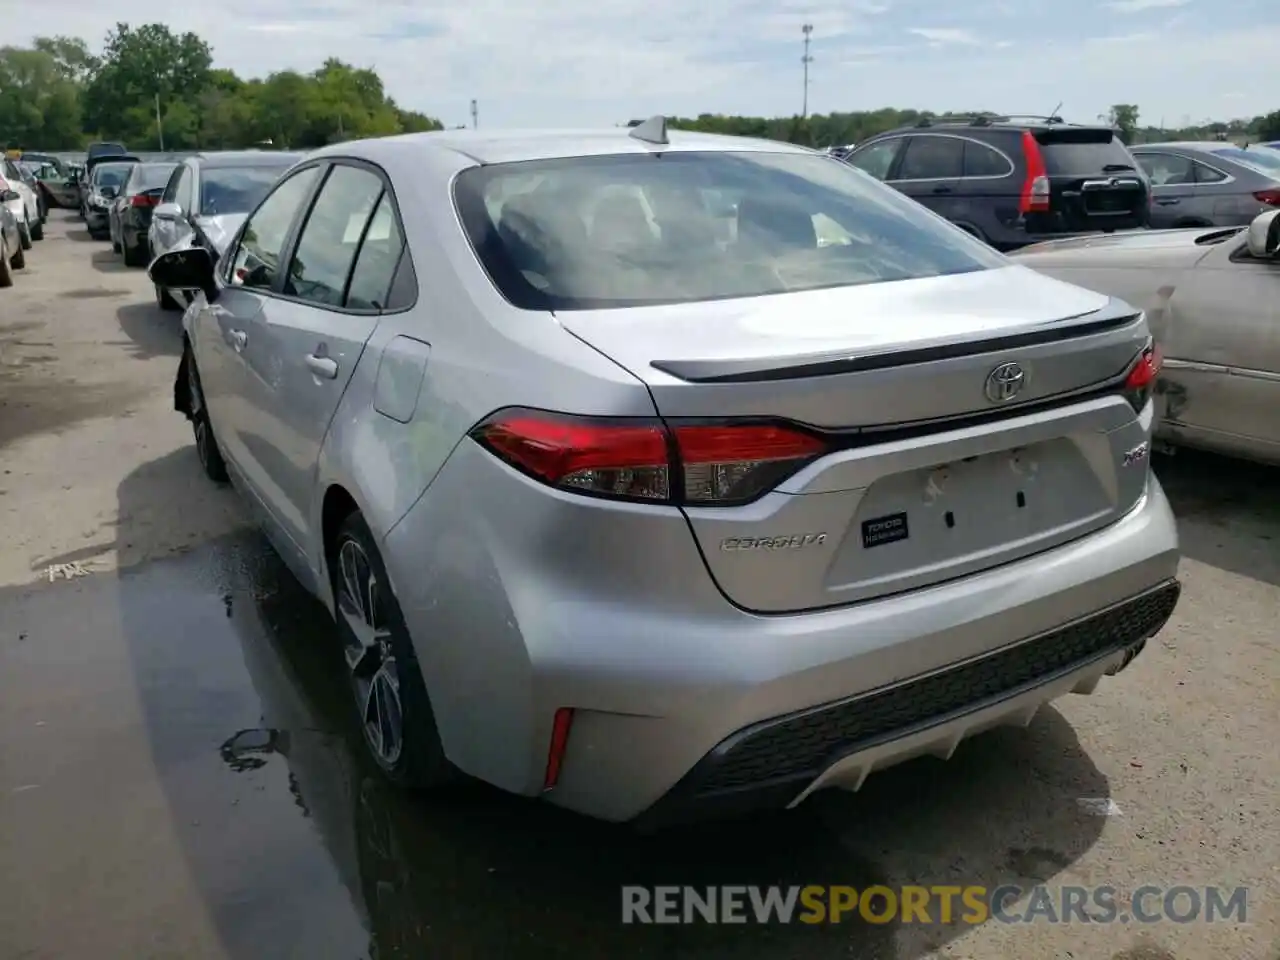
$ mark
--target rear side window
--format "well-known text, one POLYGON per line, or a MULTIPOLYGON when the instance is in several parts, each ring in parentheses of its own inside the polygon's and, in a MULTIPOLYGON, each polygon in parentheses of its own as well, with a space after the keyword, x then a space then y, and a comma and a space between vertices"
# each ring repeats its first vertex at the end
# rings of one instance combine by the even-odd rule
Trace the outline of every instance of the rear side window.
POLYGON ((1196 183, 1217 183, 1225 181, 1228 176, 1222 172, 1203 163, 1194 163, 1196 183))
MULTIPOLYGON (((334 166, 323 186, 302 229, 284 284, 283 293, 320 305, 342 307, 348 278, 372 214, 382 195, 382 181, 378 176, 365 169, 339 164, 334 166)), ((394 269, 394 261, 387 270, 385 290, 394 269)))
POLYGON ((964 177, 1002 177, 1010 175, 1014 172, 1012 161, 1000 152, 990 146, 974 140, 965 140, 964 145, 963 172, 964 177))
POLYGON ((320 168, 308 166, 281 183, 273 193, 267 197, 246 223, 237 251, 230 279, 231 284, 259 288, 269 288, 273 286, 278 275, 282 253, 292 225, 302 205, 309 195, 320 168))
POLYGON ((486 165, 467 169, 455 179, 455 200, 470 242, 501 294, 524 309, 593 309, 707 301, 973 272, 1005 265, 1006 261, 986 245, 955 230, 897 191, 858 174, 841 161, 818 155, 763 152, 677 152, 660 155, 634 154, 486 165))
POLYGON ((894 180, 954 179, 963 175, 964 142, 960 138, 926 135, 920 135, 909 138, 904 157, 894 180))
POLYGON ((351 274, 345 305, 350 310, 382 310, 388 307, 388 296, 404 245, 403 239, 390 196, 384 193, 368 225, 351 274))
POLYGON ((1108 130, 1071 129, 1067 130, 1044 131, 1034 134, 1044 157, 1046 172, 1051 176, 1093 176, 1136 170, 1137 164, 1125 145, 1108 130))

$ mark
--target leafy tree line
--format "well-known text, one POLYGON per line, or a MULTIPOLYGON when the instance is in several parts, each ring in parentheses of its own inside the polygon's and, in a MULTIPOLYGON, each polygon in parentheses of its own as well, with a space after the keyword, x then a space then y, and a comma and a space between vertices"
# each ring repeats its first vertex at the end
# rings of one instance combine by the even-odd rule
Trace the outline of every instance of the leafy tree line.
POLYGON ((377 73, 330 58, 313 72, 280 71, 261 79, 242 79, 230 70, 213 68, 213 49, 195 33, 175 34, 162 24, 129 25, 121 22, 106 36, 101 53, 93 53, 82 39, 62 36, 37 38, 30 48, 0 47, 0 139, 32 149, 76 149, 93 140, 121 141, 134 150, 228 149, 270 142, 277 147, 311 148, 342 140, 442 128, 438 120, 398 106, 387 94, 377 73))
MULTIPOLYGON (((106 37, 101 51, 95 54, 82 39, 62 36, 37 38, 30 48, 0 47, 0 139, 32 148, 76 149, 93 140, 119 140, 138 150, 246 147, 268 141, 279 147, 310 148, 341 140, 441 128, 439 120, 400 107, 387 94, 377 73, 330 58, 312 72, 281 71, 260 79, 242 79, 229 70, 213 68, 213 49, 195 33, 176 34, 158 22, 135 27, 120 22, 106 37)), ((915 123, 927 116, 955 116, 885 107, 877 110, 775 118, 702 114, 695 118, 672 118, 674 127, 781 140, 821 147, 857 142, 891 128, 915 123)), ((1172 129, 1141 125, 1137 106, 1117 103, 1102 119, 1113 124, 1128 143, 1178 139, 1280 139, 1280 110, 1258 117, 1172 129)))

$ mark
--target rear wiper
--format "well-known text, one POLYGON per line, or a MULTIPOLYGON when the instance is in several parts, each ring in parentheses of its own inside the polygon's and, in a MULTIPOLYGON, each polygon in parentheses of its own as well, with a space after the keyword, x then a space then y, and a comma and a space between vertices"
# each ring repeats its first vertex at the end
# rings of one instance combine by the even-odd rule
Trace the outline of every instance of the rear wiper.
POLYGON ((1135 170, 1136 168, 1131 165, 1122 163, 1108 163, 1103 166, 1103 171, 1108 172, 1126 170, 1135 170))

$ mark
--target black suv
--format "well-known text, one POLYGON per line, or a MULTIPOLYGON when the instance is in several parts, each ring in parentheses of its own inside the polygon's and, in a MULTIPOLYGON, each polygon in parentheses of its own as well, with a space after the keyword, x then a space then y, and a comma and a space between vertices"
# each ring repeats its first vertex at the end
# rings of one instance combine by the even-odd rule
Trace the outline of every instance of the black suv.
POLYGON ((1036 242, 1065 236, 1147 227, 1149 218, 1150 183, 1131 153, 1110 127, 1068 124, 1058 117, 981 117, 920 121, 916 126, 884 132, 857 145, 845 159, 999 249, 1010 250, 1036 242))

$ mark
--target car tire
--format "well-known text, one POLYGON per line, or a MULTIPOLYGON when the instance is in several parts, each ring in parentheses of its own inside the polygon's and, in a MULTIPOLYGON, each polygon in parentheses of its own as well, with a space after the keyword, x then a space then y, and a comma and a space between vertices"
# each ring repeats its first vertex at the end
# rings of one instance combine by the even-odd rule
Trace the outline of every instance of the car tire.
POLYGON ((179 312, 184 311, 184 307, 174 299, 172 295, 166 290, 158 285, 153 284, 155 297, 157 305, 161 310, 173 312, 179 312))
POLYGON ((229 475, 214 432, 205 403, 194 356, 189 347, 185 350, 182 362, 187 379, 188 402, 190 410, 188 417, 192 425, 197 454, 203 470, 207 477, 215 483, 222 485, 229 482, 229 475))
POLYGON ((20 270, 24 269, 26 265, 25 256, 25 251, 21 247, 13 252, 9 259, 10 267, 14 270, 20 270))
POLYGON ((33 241, 42 241, 44 238, 44 220, 40 219, 31 226, 31 237, 33 241))
POLYGON ((32 248, 32 240, 29 220, 24 218, 23 222, 19 224, 19 233, 20 245, 22 250, 27 250, 32 248))
POLYGON ((111 235, 111 247, 113 253, 121 253, 122 249, 121 244, 114 239, 114 235, 111 235))
POLYGON ((7 254, 7 246, 1 236, 0 238, 0 288, 7 288, 13 286, 14 280, 10 264, 10 260, 7 254))
POLYGON ((329 549, 329 566, 337 623, 353 701, 368 754, 387 778, 398 785, 421 790, 442 788, 457 779, 457 772, 444 755, 422 672, 375 539, 361 513, 355 509, 341 521, 329 549))
POLYGON ((127 242, 122 240, 121 245, 123 255, 124 265, 131 267, 142 267, 146 266, 148 261, 146 245, 145 241, 137 246, 130 246, 127 242))

